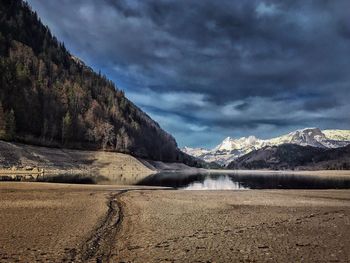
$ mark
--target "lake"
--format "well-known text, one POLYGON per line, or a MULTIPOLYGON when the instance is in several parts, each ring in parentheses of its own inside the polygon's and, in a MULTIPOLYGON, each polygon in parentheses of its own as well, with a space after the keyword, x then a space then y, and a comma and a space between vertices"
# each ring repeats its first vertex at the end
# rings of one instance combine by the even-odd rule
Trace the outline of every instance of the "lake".
POLYGON ((326 176, 302 175, 298 174, 282 173, 249 173, 245 172, 244 174, 234 173, 231 174, 226 172, 222 173, 218 172, 210 173, 211 172, 197 173, 179 173, 169 172, 151 175, 138 182, 137 185, 139 185, 173 187, 178 189, 193 190, 236 190, 259 189, 350 189, 350 177, 326 176))
POLYGON ((165 172, 149 175, 136 174, 128 175, 112 175, 108 177, 98 176, 91 174, 71 174, 47 175, 36 179, 32 178, 26 179, 23 177, 4 178, 0 180, 11 181, 37 181, 42 182, 65 183, 88 184, 103 184, 134 185, 153 186, 172 187, 177 189, 192 190, 238 190, 261 189, 350 189, 350 175, 340 175, 332 171, 313 172, 313 174, 305 174, 298 172, 294 174, 290 171, 286 172, 278 171, 222 171, 218 170, 214 171, 204 170, 194 171, 190 171, 174 172, 165 172))

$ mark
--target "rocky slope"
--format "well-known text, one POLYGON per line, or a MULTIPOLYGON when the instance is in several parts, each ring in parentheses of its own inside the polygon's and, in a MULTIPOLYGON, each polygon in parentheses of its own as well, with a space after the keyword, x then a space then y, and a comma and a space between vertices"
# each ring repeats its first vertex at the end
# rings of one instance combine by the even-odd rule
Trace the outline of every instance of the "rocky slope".
POLYGON ((43 147, 9 142, 0 141, 0 175, 8 175, 9 168, 14 173, 17 171, 29 170, 37 168, 43 169, 46 176, 56 176, 60 175, 75 176, 82 176, 87 177, 96 183, 132 184, 151 174, 156 172, 156 168, 150 165, 144 165, 148 161, 141 160, 129 155, 115 152, 97 151, 87 151, 68 149, 63 149, 43 147))
POLYGON ((193 149, 188 147, 181 149, 186 153, 206 161, 209 162, 216 162, 223 165, 226 165, 239 157, 255 150, 257 150, 267 146, 276 146, 284 144, 293 144, 301 146, 309 146, 321 148, 334 148, 343 147, 350 144, 350 130, 326 130, 322 131, 318 128, 307 128, 295 131, 275 138, 267 139, 259 139, 254 136, 244 137, 236 139, 228 137, 220 144, 211 150, 200 148, 193 149))

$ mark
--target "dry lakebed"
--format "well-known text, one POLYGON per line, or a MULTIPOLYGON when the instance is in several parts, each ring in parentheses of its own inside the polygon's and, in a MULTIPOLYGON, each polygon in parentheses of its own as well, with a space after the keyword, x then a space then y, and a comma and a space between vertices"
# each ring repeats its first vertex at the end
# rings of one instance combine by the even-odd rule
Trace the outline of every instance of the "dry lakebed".
POLYGON ((0 182, 0 262, 350 262, 350 190, 265 190, 229 191, 190 191, 151 187, 133 186, 73 185, 65 184, 0 182))

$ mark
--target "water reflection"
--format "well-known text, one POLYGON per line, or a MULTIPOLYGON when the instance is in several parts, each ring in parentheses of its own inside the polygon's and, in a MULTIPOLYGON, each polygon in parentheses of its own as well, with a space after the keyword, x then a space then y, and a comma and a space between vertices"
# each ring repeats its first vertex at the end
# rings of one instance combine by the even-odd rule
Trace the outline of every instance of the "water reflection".
POLYGON ((240 190, 249 189, 243 186, 242 186, 240 182, 236 182, 231 180, 232 179, 228 176, 220 176, 217 178, 211 178, 209 177, 205 178, 203 182, 195 182, 191 183, 186 187, 182 188, 185 190, 240 190))
POLYGON ((231 173, 218 171, 214 172, 210 172, 201 170, 200 172, 167 172, 149 175, 132 173, 125 174, 121 173, 105 176, 93 174, 69 174, 69 173, 53 175, 48 174, 37 178, 18 176, 1 176, 0 180, 10 181, 34 181, 64 183, 97 184, 139 185, 172 187, 178 189, 195 190, 231 190, 254 189, 350 189, 350 177, 339 177, 330 172, 329 176, 306 175, 286 173, 268 173, 244 171, 244 173, 235 171, 231 173))
POLYGON ((180 189, 186 189, 191 190, 204 189, 230 189, 234 190, 239 189, 350 189, 350 178, 330 176, 326 177, 306 175, 282 174, 273 174, 269 173, 265 174, 260 173, 256 174, 221 173, 169 173, 162 173, 151 175, 141 180, 136 184, 140 185, 173 187, 180 189))

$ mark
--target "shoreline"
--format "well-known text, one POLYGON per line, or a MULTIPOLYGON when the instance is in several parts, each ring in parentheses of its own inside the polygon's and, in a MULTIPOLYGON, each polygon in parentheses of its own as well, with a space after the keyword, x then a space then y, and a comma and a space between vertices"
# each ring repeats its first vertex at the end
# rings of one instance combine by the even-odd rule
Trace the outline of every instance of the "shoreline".
POLYGON ((346 178, 350 177, 350 170, 220 170, 208 169, 207 172, 210 173, 218 173, 239 174, 258 174, 262 175, 266 174, 269 175, 273 174, 284 175, 306 175, 315 176, 326 177, 331 176, 346 177, 346 178))
MULTIPOLYGON (((78 176, 85 176, 91 179, 95 183, 99 184, 122 185, 132 185, 151 175, 166 173, 171 173, 194 174, 198 173, 229 174, 247 175, 252 174, 264 175, 265 174, 315 176, 324 178, 329 177, 350 178, 350 170, 320 170, 316 171, 306 170, 238 170, 216 169, 209 169, 190 167, 182 163, 167 163, 156 161, 145 160, 125 154, 113 152, 95 151, 86 151, 52 148, 0 141, 0 179, 2 178, 6 181, 6 175, 11 179, 18 177, 28 181, 34 181, 43 174, 49 181, 52 177, 69 175, 78 176), (15 167, 23 167, 19 169, 15 167)), ((67 183, 72 183, 75 181, 67 181, 67 183)))
POLYGON ((19 179, 34 180, 42 175, 48 178, 55 176, 68 175, 85 176, 92 177, 98 183, 122 185, 131 185, 147 176, 161 172, 172 172, 188 170, 197 170, 182 163, 167 163, 159 161, 144 160, 127 154, 115 152, 81 150, 53 148, 1 141, 0 139, 0 177, 14 179, 18 176, 19 179))

